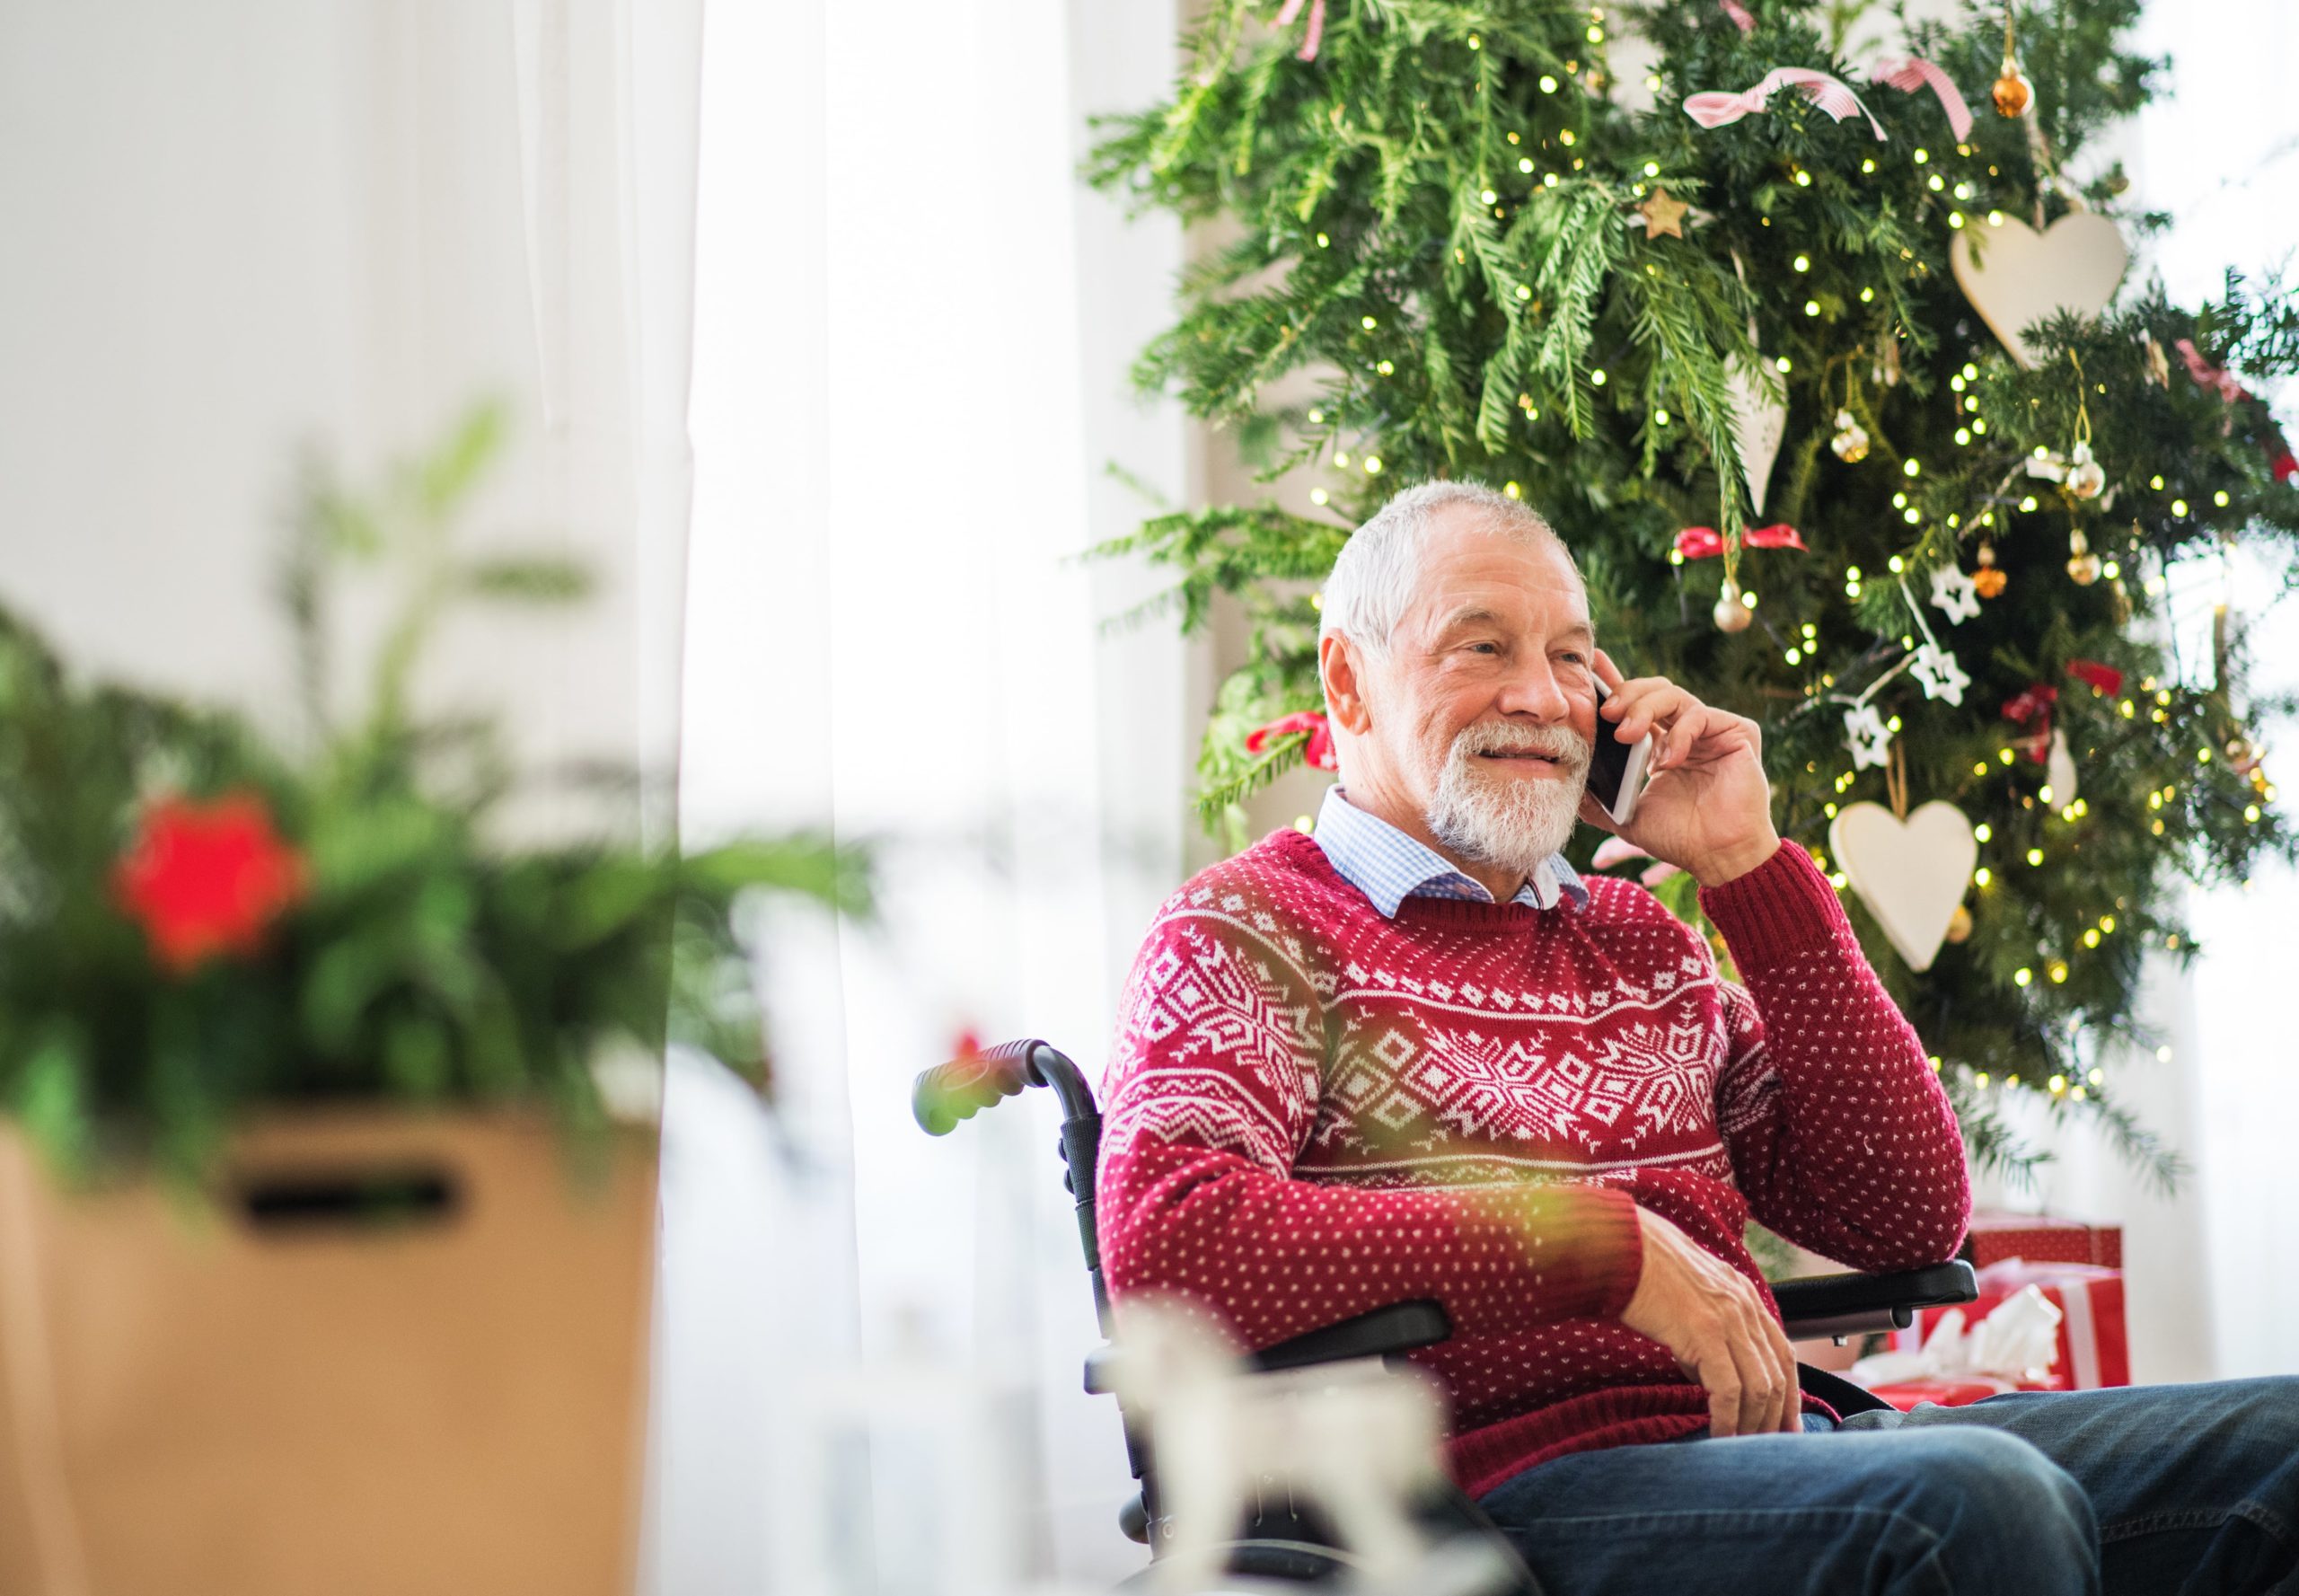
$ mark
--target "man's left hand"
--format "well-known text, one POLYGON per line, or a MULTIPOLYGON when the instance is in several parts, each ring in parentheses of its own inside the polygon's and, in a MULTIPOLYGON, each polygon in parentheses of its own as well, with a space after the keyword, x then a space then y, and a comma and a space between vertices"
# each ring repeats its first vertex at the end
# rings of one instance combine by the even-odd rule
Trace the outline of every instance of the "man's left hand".
POLYGON ((1625 679, 1600 648, 1595 655, 1597 671, 1612 692, 1599 709, 1596 736, 1633 743, 1650 732, 1655 736, 1647 782, 1628 824, 1616 824, 1592 797, 1582 796, 1581 818, 1692 873, 1704 886, 1716 886, 1767 861, 1781 844, 1770 816, 1769 788, 1762 765, 1760 729, 1754 721, 1709 706, 1664 677, 1625 679))

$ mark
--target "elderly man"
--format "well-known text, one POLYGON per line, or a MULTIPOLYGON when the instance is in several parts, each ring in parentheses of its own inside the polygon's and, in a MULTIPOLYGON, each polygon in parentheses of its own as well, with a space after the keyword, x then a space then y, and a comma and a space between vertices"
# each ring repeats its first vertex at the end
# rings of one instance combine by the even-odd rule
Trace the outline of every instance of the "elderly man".
POLYGON ((1959 1130, 1919 1042, 1868 966, 1824 875, 1772 827, 1758 727, 1658 677, 1625 678, 1597 646, 1578 570, 1549 525, 1518 502, 1475 486, 1436 482, 1402 492, 1351 538, 1325 587, 1319 662, 1341 772, 1310 835, 1285 829, 1194 878, 1162 908, 1128 982, 1109 1079, 1097 1197, 1110 1287, 1185 1293, 1258 1346, 1400 1300, 1440 1300, 1456 1334, 1420 1357, 1451 1393, 1455 1474, 1515 1540, 1546 1592, 2286 1592, 2299 1555, 2299 1380, 1997 1397, 1968 1407, 1842 1416, 1801 1389, 1775 1304, 1741 1238, 1749 1216, 1834 1260, 1877 1272, 1951 1258, 1969 1215, 1959 1130), (1629 881, 1579 877, 1561 854, 1579 819, 1604 827, 1693 874, 1741 980, 1723 981, 1707 943, 1629 881), (1616 829, 1583 789, 1594 737, 1656 738, 1650 783, 1630 824, 1616 829))

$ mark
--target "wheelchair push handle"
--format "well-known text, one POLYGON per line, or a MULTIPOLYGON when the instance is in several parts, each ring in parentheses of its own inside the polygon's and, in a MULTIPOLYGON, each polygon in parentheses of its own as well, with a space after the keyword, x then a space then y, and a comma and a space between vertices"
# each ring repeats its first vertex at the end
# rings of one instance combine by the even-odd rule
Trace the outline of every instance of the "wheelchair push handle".
POLYGON ((1045 1084, 1032 1061, 1033 1052, 1045 1045, 1031 1037, 1002 1043, 921 1071, 913 1085, 912 1114, 922 1129, 931 1135, 946 1135, 962 1120, 1030 1086, 1045 1084))

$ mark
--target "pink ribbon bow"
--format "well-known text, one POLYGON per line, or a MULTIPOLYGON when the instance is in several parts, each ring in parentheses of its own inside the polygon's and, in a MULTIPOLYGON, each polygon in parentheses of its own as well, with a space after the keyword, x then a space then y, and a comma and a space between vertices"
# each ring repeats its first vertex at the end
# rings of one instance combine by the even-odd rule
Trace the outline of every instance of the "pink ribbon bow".
POLYGON ((1310 734, 1302 752, 1308 765, 1326 771, 1337 771, 1337 759, 1326 716, 1319 711, 1303 711, 1289 715, 1258 727, 1246 736, 1244 745, 1247 754, 1259 754, 1269 740, 1305 731, 1310 734))
MULTIPOLYGON (((1715 529, 1704 525, 1684 528, 1675 541, 1675 550, 1687 560, 1721 556, 1725 544, 1722 535, 1715 529)), ((1763 549, 1786 548, 1802 551, 1806 548, 1794 528, 1787 524, 1776 524, 1744 531, 1741 541, 1743 547, 1763 549)))
POLYGON ((1866 118, 1879 142, 1887 137, 1881 126, 1850 88, 1840 80, 1814 69, 1780 66, 1769 72, 1755 87, 1738 94, 1711 90, 1689 95, 1682 103, 1687 113, 1705 128, 1718 128, 1765 110, 1769 97, 1781 87, 1793 87, 1834 119, 1843 121, 1856 110, 1866 118))
POLYGON ((2176 340, 2175 347, 2181 355, 2192 381, 2199 387, 2215 388, 2225 401, 2233 403, 2251 397, 2249 391, 2223 366, 2213 364, 2198 350, 2191 339, 2183 338, 2176 340))
POLYGON ((1753 15, 1736 0, 1720 0, 1720 8, 1743 34, 1752 32, 1756 24, 1753 15))
MULTIPOLYGON (((1308 18, 1303 44, 1298 53, 1298 58, 1305 61, 1316 59, 1319 50, 1326 15, 1326 0, 1308 0, 1308 18)), ((1290 25, 1302 10, 1304 0, 1286 0, 1276 21, 1280 27, 1290 25)))
POLYGON ((1974 118, 1953 81, 1938 66, 1921 57, 1883 57, 1871 67, 1871 81, 1912 93, 1931 86, 1946 114, 1952 133, 1960 142, 1968 137, 1974 118))

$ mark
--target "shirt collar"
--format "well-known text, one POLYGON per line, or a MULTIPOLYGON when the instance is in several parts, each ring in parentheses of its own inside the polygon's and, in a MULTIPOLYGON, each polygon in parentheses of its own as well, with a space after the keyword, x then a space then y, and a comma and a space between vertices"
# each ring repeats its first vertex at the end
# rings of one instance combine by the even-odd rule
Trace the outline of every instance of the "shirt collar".
MULTIPOLYGON (((1384 918, 1394 919, 1405 897, 1426 896, 1494 903, 1492 892, 1432 850, 1395 825, 1349 803, 1337 784, 1326 791, 1312 834, 1337 872, 1366 895, 1384 918)), ((1585 910, 1590 898, 1586 886, 1560 852, 1541 862, 1511 902, 1550 910, 1566 896, 1585 910)))

